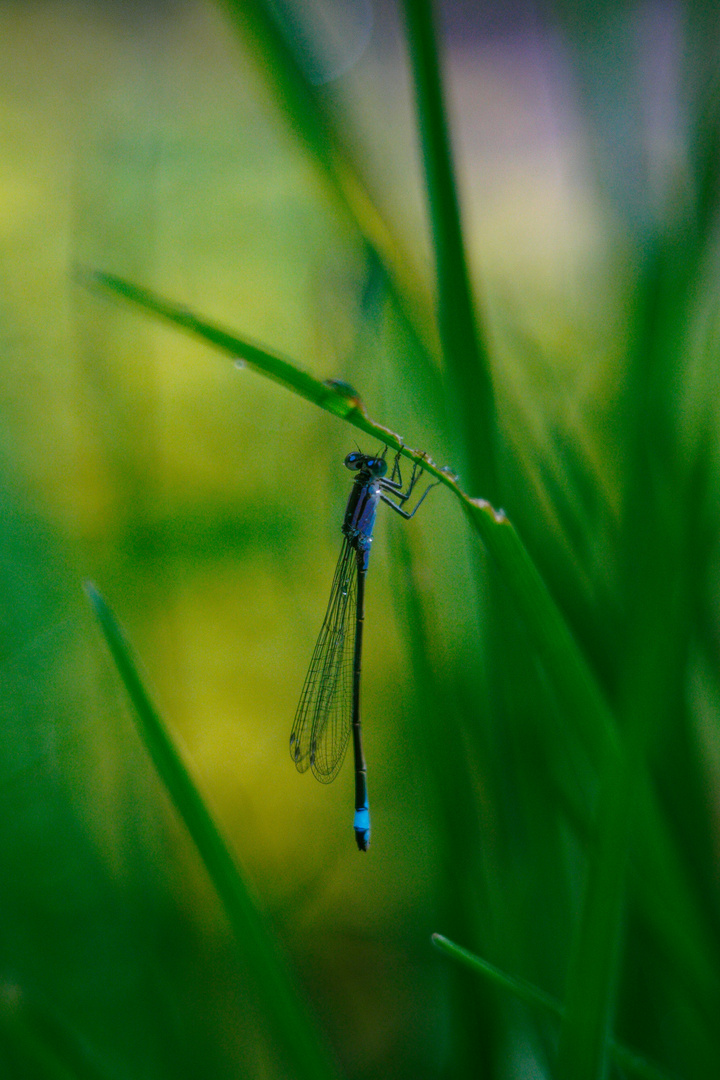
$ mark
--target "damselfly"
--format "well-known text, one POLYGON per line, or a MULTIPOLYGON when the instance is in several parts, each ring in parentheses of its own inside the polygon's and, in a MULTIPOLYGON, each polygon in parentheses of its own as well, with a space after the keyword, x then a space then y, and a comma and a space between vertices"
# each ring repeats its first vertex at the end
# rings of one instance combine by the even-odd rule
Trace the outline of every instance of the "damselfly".
POLYGON ((355 771, 355 836, 359 850, 367 851, 370 841, 370 821, 365 762, 362 744, 360 712, 360 685, 365 581, 378 502, 382 501, 407 520, 413 516, 434 484, 430 484, 411 513, 403 508, 412 494, 422 470, 415 462, 407 489, 403 491, 398 452, 391 476, 387 478, 386 449, 380 457, 351 451, 345 458, 346 468, 357 473, 348 501, 342 527, 343 541, 326 614, 308 670, 290 737, 290 754, 299 771, 304 773, 309 767, 320 782, 330 783, 340 770, 352 730, 355 771))

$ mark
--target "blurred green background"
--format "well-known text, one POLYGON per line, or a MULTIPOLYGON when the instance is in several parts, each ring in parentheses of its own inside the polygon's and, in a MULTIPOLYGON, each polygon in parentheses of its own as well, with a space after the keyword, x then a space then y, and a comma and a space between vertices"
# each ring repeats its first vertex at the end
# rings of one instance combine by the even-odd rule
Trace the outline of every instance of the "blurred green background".
MULTIPOLYGON (((702 5, 576 6, 542 13, 523 4, 482 8, 459 0, 438 5, 466 248, 494 398, 496 460, 479 462, 432 297, 437 291, 404 16, 392 2, 0 1, 0 1065, 12 1077, 242 1077, 326 1076, 320 1048, 316 1074, 294 1061, 258 991, 252 961, 232 930, 132 722, 133 714, 81 590, 92 578, 121 618, 149 688, 245 873, 281 960, 340 1077, 488 1077, 602 1076, 601 1052, 585 1073, 556 1019, 456 965, 430 947, 436 931, 566 1002, 579 1030, 602 1014, 617 1037, 672 1077, 719 1076, 720 620, 718 618, 717 18, 702 5), (357 387, 371 416, 451 465, 468 491, 503 506, 546 581, 617 721, 618 739, 628 752, 617 800, 588 717, 572 716, 502 576, 488 559, 452 496, 442 487, 410 525, 380 514, 367 597, 363 694, 374 844, 360 857, 351 832, 353 777, 348 765, 330 788, 293 768, 286 743, 306 668, 326 606, 350 476, 342 457, 357 445, 377 449, 355 430, 175 329, 82 287, 78 266, 111 271, 287 355, 321 378, 340 378, 357 387), (317 159, 282 64, 308 77, 308 99, 336 133, 394 236, 400 275, 394 292, 367 237, 317 159), (588 981, 605 990, 601 1005, 571 990, 588 981), (617 880, 594 876, 607 849, 617 880), (473 490, 473 476, 493 476, 492 490, 473 490)), ((608 1076, 659 1075, 610 1065, 608 1076)))

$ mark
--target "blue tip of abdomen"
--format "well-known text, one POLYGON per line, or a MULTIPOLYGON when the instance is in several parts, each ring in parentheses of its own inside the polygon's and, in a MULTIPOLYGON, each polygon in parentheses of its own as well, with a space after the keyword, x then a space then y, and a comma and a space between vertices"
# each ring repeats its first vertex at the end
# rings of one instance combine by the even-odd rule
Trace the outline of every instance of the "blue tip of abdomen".
POLYGON ((368 807, 364 807, 355 810, 354 827, 357 846, 360 851, 367 851, 369 847, 371 831, 370 826, 370 816, 368 807))

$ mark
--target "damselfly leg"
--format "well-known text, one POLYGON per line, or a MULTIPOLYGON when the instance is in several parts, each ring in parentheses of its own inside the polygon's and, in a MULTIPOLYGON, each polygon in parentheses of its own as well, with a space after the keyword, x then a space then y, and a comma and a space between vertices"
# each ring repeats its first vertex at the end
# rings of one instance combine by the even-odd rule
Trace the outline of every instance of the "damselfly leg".
POLYGON ((423 471, 421 463, 414 461, 411 476, 406 490, 402 491, 403 485, 400 467, 400 451, 395 456, 392 473, 390 478, 383 477, 380 481, 380 499, 395 510, 398 514, 408 520, 413 517, 431 489, 439 484, 439 480, 430 483, 412 511, 408 512, 400 505, 395 500, 402 504, 409 500, 423 471))

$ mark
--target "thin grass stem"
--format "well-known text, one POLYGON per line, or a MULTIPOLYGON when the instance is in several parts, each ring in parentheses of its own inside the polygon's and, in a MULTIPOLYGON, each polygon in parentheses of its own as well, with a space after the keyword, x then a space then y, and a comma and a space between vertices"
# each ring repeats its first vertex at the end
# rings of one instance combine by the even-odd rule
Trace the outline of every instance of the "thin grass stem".
POLYGON ((173 740, 144 687, 129 646, 111 610, 92 583, 87 582, 85 588, 116 666, 132 703, 143 742, 177 812, 184 822, 222 902, 240 947, 247 958, 263 1001, 265 1012, 274 1024, 276 1035, 297 1075, 331 1079, 336 1073, 325 1048, 280 957, 271 931, 265 924, 245 878, 192 779, 173 740))

